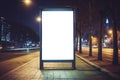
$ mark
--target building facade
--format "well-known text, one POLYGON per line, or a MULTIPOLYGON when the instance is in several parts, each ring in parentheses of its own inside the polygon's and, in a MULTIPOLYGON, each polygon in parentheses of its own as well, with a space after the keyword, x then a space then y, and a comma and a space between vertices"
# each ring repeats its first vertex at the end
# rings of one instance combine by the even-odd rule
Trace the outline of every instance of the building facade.
POLYGON ((0 17, 0 42, 10 42, 10 26, 6 21, 5 23, 5 18, 4 17, 0 17))

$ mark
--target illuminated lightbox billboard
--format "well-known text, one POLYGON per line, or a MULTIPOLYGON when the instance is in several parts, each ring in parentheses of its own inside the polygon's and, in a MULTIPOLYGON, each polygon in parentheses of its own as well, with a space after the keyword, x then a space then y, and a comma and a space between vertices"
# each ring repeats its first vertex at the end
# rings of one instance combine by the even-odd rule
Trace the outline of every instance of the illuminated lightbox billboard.
POLYGON ((42 53, 41 57, 43 61, 46 60, 74 60, 74 19, 73 15, 74 11, 72 9, 68 10, 50 10, 52 9, 44 10, 43 8, 42 13, 42 53))

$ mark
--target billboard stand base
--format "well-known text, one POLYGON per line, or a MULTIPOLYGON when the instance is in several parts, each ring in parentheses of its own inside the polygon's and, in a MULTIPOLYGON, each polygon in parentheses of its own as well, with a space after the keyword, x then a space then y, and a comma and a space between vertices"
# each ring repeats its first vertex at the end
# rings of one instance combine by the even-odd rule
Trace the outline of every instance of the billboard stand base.
POLYGON ((40 65, 40 69, 43 69, 43 62, 41 60, 40 65))
POLYGON ((72 69, 75 70, 76 69, 75 62, 74 60, 72 63, 72 69))
MULTIPOLYGON (((58 62, 62 63, 69 62, 71 63, 71 70, 75 70, 76 68, 75 61, 70 61, 72 60, 67 61, 69 60, 65 61, 58 61, 60 60, 55 61, 51 61, 47 60, 43 61, 41 59, 40 64, 40 69, 42 70, 47 68, 45 67, 44 69, 44 62, 51 63, 60 63, 58 62)), ((56 68, 54 67, 55 68, 50 67, 48 68, 52 70, 53 69, 58 69, 56 66, 56 68)), ((59 68, 59 71, 60 70, 65 68, 59 68)), ((66 67, 65 70, 67 69, 66 67)), ((68 69, 69 69, 69 68, 68 67, 68 69)))

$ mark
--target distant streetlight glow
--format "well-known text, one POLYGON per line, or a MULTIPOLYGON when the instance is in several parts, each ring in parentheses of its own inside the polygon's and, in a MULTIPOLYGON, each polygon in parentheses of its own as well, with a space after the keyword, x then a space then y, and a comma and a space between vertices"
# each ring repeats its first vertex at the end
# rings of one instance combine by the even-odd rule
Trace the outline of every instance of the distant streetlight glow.
POLYGON ((95 46, 98 42, 98 41, 97 37, 91 36, 93 46, 94 44, 95 46))
POLYGON ((32 4, 32 0, 23 0, 23 2, 26 6, 30 6, 32 4))
POLYGON ((106 24, 110 23, 109 22, 108 18, 107 20, 106 18, 106 24))
POLYGON ((112 35, 113 31, 110 29, 109 31, 108 29, 108 34, 111 35, 112 35))
POLYGON ((39 22, 41 21, 41 19, 38 15, 38 17, 36 17, 36 21, 39 22))
POLYGON ((91 36, 91 40, 92 39, 95 37, 91 36))

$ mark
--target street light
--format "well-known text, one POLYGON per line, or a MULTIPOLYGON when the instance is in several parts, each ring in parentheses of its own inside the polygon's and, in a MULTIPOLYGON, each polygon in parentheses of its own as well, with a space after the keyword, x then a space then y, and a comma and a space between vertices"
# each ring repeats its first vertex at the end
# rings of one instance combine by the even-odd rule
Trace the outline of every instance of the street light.
POLYGON ((36 21, 39 22, 41 21, 41 19, 39 15, 37 18, 36 16, 36 21))
POLYGON ((113 34, 113 32, 110 28, 110 30, 108 30, 108 34, 111 35, 113 34))
POLYGON ((32 0, 22 0, 22 1, 26 6, 30 6, 32 4, 32 0))

